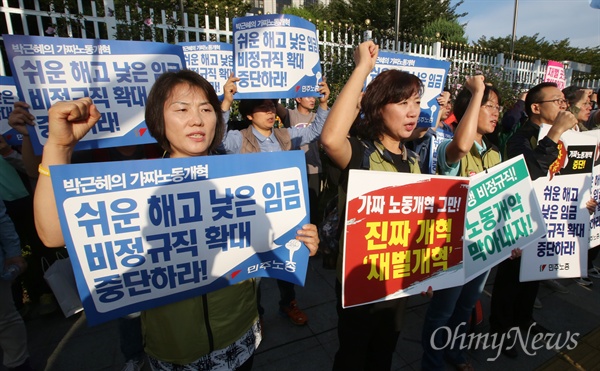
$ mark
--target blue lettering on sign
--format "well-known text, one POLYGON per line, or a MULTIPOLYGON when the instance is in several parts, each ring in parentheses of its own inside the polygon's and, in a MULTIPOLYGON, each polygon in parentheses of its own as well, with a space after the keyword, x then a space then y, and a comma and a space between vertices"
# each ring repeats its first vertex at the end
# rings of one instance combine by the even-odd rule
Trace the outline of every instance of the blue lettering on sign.
POLYGON ((265 202, 265 212, 267 213, 284 211, 285 210, 290 210, 300 208, 301 205, 299 185, 297 180, 292 181, 288 181, 273 183, 268 183, 263 186, 262 193, 267 200, 265 202))

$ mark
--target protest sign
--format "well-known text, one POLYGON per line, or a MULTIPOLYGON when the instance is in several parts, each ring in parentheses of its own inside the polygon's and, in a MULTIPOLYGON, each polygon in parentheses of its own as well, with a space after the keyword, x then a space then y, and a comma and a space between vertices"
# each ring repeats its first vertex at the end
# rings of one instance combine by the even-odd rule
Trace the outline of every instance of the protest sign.
POLYGON ((228 43, 216 42, 182 42, 177 44, 182 46, 186 68, 195 71, 206 79, 214 88, 221 101, 223 98, 223 89, 226 82, 233 70, 233 45, 228 43))
MULTIPOLYGON (((538 178, 533 182, 535 191, 547 228, 546 236, 534 242, 534 246, 523 251, 520 273, 520 281, 528 281, 587 276, 586 266, 590 232, 590 215, 585 204, 591 198, 591 175, 597 141, 595 137, 572 130, 562 134, 558 144, 558 159, 550 165, 547 176, 538 178)), ((542 125, 538 140, 546 136, 549 130, 550 125, 542 125)))
POLYGON ((566 82, 564 65, 559 62, 549 60, 547 64, 546 70, 544 76, 544 82, 552 82, 556 83, 558 88, 561 90, 566 87, 566 82))
POLYGON ((546 234, 546 228, 542 214, 533 189, 531 179, 524 159, 522 155, 499 164, 485 171, 470 177, 470 185, 467 203, 467 213, 465 226, 464 249, 465 282, 467 282, 487 271, 510 256, 512 249, 525 247, 546 234))
POLYGON ((427 290, 430 285, 436 290, 460 285, 464 283, 462 242, 469 178, 438 176, 377 171, 351 170, 349 176, 346 209, 342 293, 344 307, 348 307, 413 295, 427 290))
POLYGON ((0 76, 0 133, 9 145, 20 145, 22 142, 22 134, 19 133, 9 125, 8 120, 10 113, 13 111, 14 103, 20 100, 18 97, 17 90, 13 78, 11 77, 0 76))
POLYGON ((450 65, 448 61, 439 60, 400 53, 380 51, 378 55, 375 67, 367 78, 366 86, 378 75, 385 70, 394 69, 400 70, 411 73, 420 78, 424 86, 423 96, 421 98, 421 112, 418 122, 418 127, 431 127, 436 124, 439 113, 439 105, 437 102, 437 98, 443 90, 450 65))
POLYGON ((30 133, 35 152, 39 155, 48 137, 48 110, 55 102, 90 97, 101 113, 100 120, 77 145, 76 149, 103 148, 156 142, 147 131, 144 119, 144 113, 147 96, 157 77, 165 72, 180 70, 184 65, 182 47, 163 43, 147 42, 9 35, 3 35, 6 50, 19 95, 31 106, 30 112, 36 117, 36 124, 30 133))
POLYGON ((318 42, 315 25, 297 16, 285 14, 273 14, 267 15, 233 18, 233 40, 234 70, 236 77, 240 78, 236 99, 251 99, 292 98, 313 96, 318 97, 319 84, 322 80, 318 42))
POLYGON ((429 146, 429 154, 428 158, 430 162, 427 164, 430 174, 437 174, 438 149, 439 145, 447 139, 451 139, 454 135, 452 131, 447 130, 441 126, 435 129, 427 129, 431 131, 435 130, 435 132, 430 135, 428 140, 430 141, 429 146))
POLYGON ((296 239, 296 231, 308 222, 308 202, 304 153, 300 151, 288 152, 113 162, 96 164, 50 166, 62 232, 73 264, 79 291, 89 324, 96 324, 134 312, 163 305, 210 292, 255 277, 273 277, 300 285, 304 284, 309 253, 308 249, 296 239))
MULTIPOLYGON (((599 145, 597 145, 594 157, 594 166, 592 176, 591 192, 593 200, 600 201, 600 150, 599 145)), ((590 248, 592 248, 600 245, 600 211, 598 206, 591 217, 590 228, 590 248)), ((594 136, 598 144, 600 144, 600 131, 596 130, 585 132, 586 133, 594 136)))

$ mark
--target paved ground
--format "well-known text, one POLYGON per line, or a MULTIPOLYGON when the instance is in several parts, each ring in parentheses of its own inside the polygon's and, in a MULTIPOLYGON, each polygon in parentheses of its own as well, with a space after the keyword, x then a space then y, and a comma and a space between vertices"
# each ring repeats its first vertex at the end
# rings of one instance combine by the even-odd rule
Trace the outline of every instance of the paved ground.
MULTIPOLYGON (((306 287, 297 289, 297 300, 309 317, 308 326, 298 327, 279 315, 277 307, 278 295, 275 281, 266 279, 263 283, 263 304, 266 310, 264 324, 265 338, 258 350, 253 370, 258 371, 330 370, 337 347, 335 300, 334 289, 335 271, 322 269, 321 257, 311 258, 306 287)), ((591 370, 600 368, 600 334, 594 331, 600 327, 600 280, 595 280, 595 285, 590 288, 581 287, 572 280, 561 280, 570 290, 570 294, 558 294, 541 285, 539 297, 543 304, 543 308, 534 312, 538 323, 549 331, 556 334, 578 333, 578 347, 571 353, 540 349, 534 355, 528 356, 521 352, 517 359, 509 359, 501 355, 494 362, 486 359, 496 357, 496 351, 491 349, 471 351, 470 356, 474 367, 479 370, 570 370, 591 370)), ((72 371, 120 370, 124 361, 119 351, 117 322, 110 323, 88 328, 83 312, 66 320, 59 312, 50 317, 28 319, 27 324, 32 363, 36 370, 63 371, 72 371)), ((419 370, 421 353, 420 331, 428 300, 421 297, 412 297, 409 302, 409 308, 405 316, 404 328, 394 358, 393 370, 419 370)), ((495 277, 492 271, 482 301, 486 318, 478 328, 480 332, 487 332, 491 286, 495 277)))

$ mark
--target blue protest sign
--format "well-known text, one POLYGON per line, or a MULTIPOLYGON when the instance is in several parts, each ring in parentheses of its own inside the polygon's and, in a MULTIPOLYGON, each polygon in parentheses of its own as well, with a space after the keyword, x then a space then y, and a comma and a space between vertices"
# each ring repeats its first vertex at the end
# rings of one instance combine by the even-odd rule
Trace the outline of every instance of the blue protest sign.
POLYGON ((285 14, 274 14, 269 15, 233 18, 234 56, 234 73, 240 79, 236 99, 269 98, 291 98, 313 96, 318 97, 319 84, 322 80, 318 41, 316 33, 316 27, 311 23, 299 17, 285 14))
POLYGON ((14 103, 19 100, 14 80, 12 77, 0 76, 0 133, 9 145, 20 145, 22 142, 22 134, 19 133, 9 125, 8 118, 13 109, 14 103))
POLYGON ((186 68, 194 71, 198 73, 211 83, 217 94, 222 101, 223 97, 223 88, 226 82, 233 70, 233 44, 217 42, 183 42, 177 44, 182 46, 184 55, 186 68))
POLYGON ((435 125, 439 111, 439 105, 437 102, 437 98, 443 90, 450 65, 447 61, 432 59, 394 52, 380 51, 377 60, 375 67, 367 79, 366 85, 380 73, 389 69, 396 69, 408 72, 413 74, 420 78, 424 86, 424 92, 421 101, 421 112, 417 126, 422 127, 431 127, 435 125))
MULTIPOLYGON (((442 142, 453 137, 453 132, 449 131, 442 127, 438 127, 434 135, 430 135, 429 154, 428 158, 429 160, 428 164, 429 174, 436 174, 437 169, 438 153, 438 148, 442 142)), ((432 130, 431 128, 427 130, 432 130)))
POLYGON ((36 126, 30 133, 35 152, 39 154, 48 137, 48 110, 55 102, 90 97, 102 113, 101 119, 78 144, 76 149, 102 148, 129 145, 153 143, 154 139, 148 134, 144 119, 144 113, 147 96, 157 77, 165 72, 180 70, 184 65, 183 53, 181 47, 164 43, 86 39, 9 35, 3 35, 10 65, 19 94, 31 107, 30 111, 36 118, 36 126))
POLYGON ((81 298, 89 324, 96 324, 134 312, 163 305, 206 293, 255 277, 272 277, 303 285, 310 251, 296 239, 296 231, 308 222, 308 200, 304 154, 301 150, 284 152, 116 162, 51 166, 52 181, 62 230, 73 266, 81 298))

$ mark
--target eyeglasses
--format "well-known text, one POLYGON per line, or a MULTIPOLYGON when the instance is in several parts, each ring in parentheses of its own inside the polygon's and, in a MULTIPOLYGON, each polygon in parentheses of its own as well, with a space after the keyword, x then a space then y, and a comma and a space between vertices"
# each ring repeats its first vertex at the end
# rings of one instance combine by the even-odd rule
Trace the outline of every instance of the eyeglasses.
POLYGON ((536 103, 540 104, 541 103, 552 102, 558 104, 559 106, 561 105, 565 105, 567 102, 568 101, 563 98, 556 98, 558 99, 547 100, 535 102, 536 103))
POLYGON ((482 106, 483 107, 487 108, 489 110, 495 110, 501 113, 503 108, 502 107, 498 105, 487 104, 482 106))

